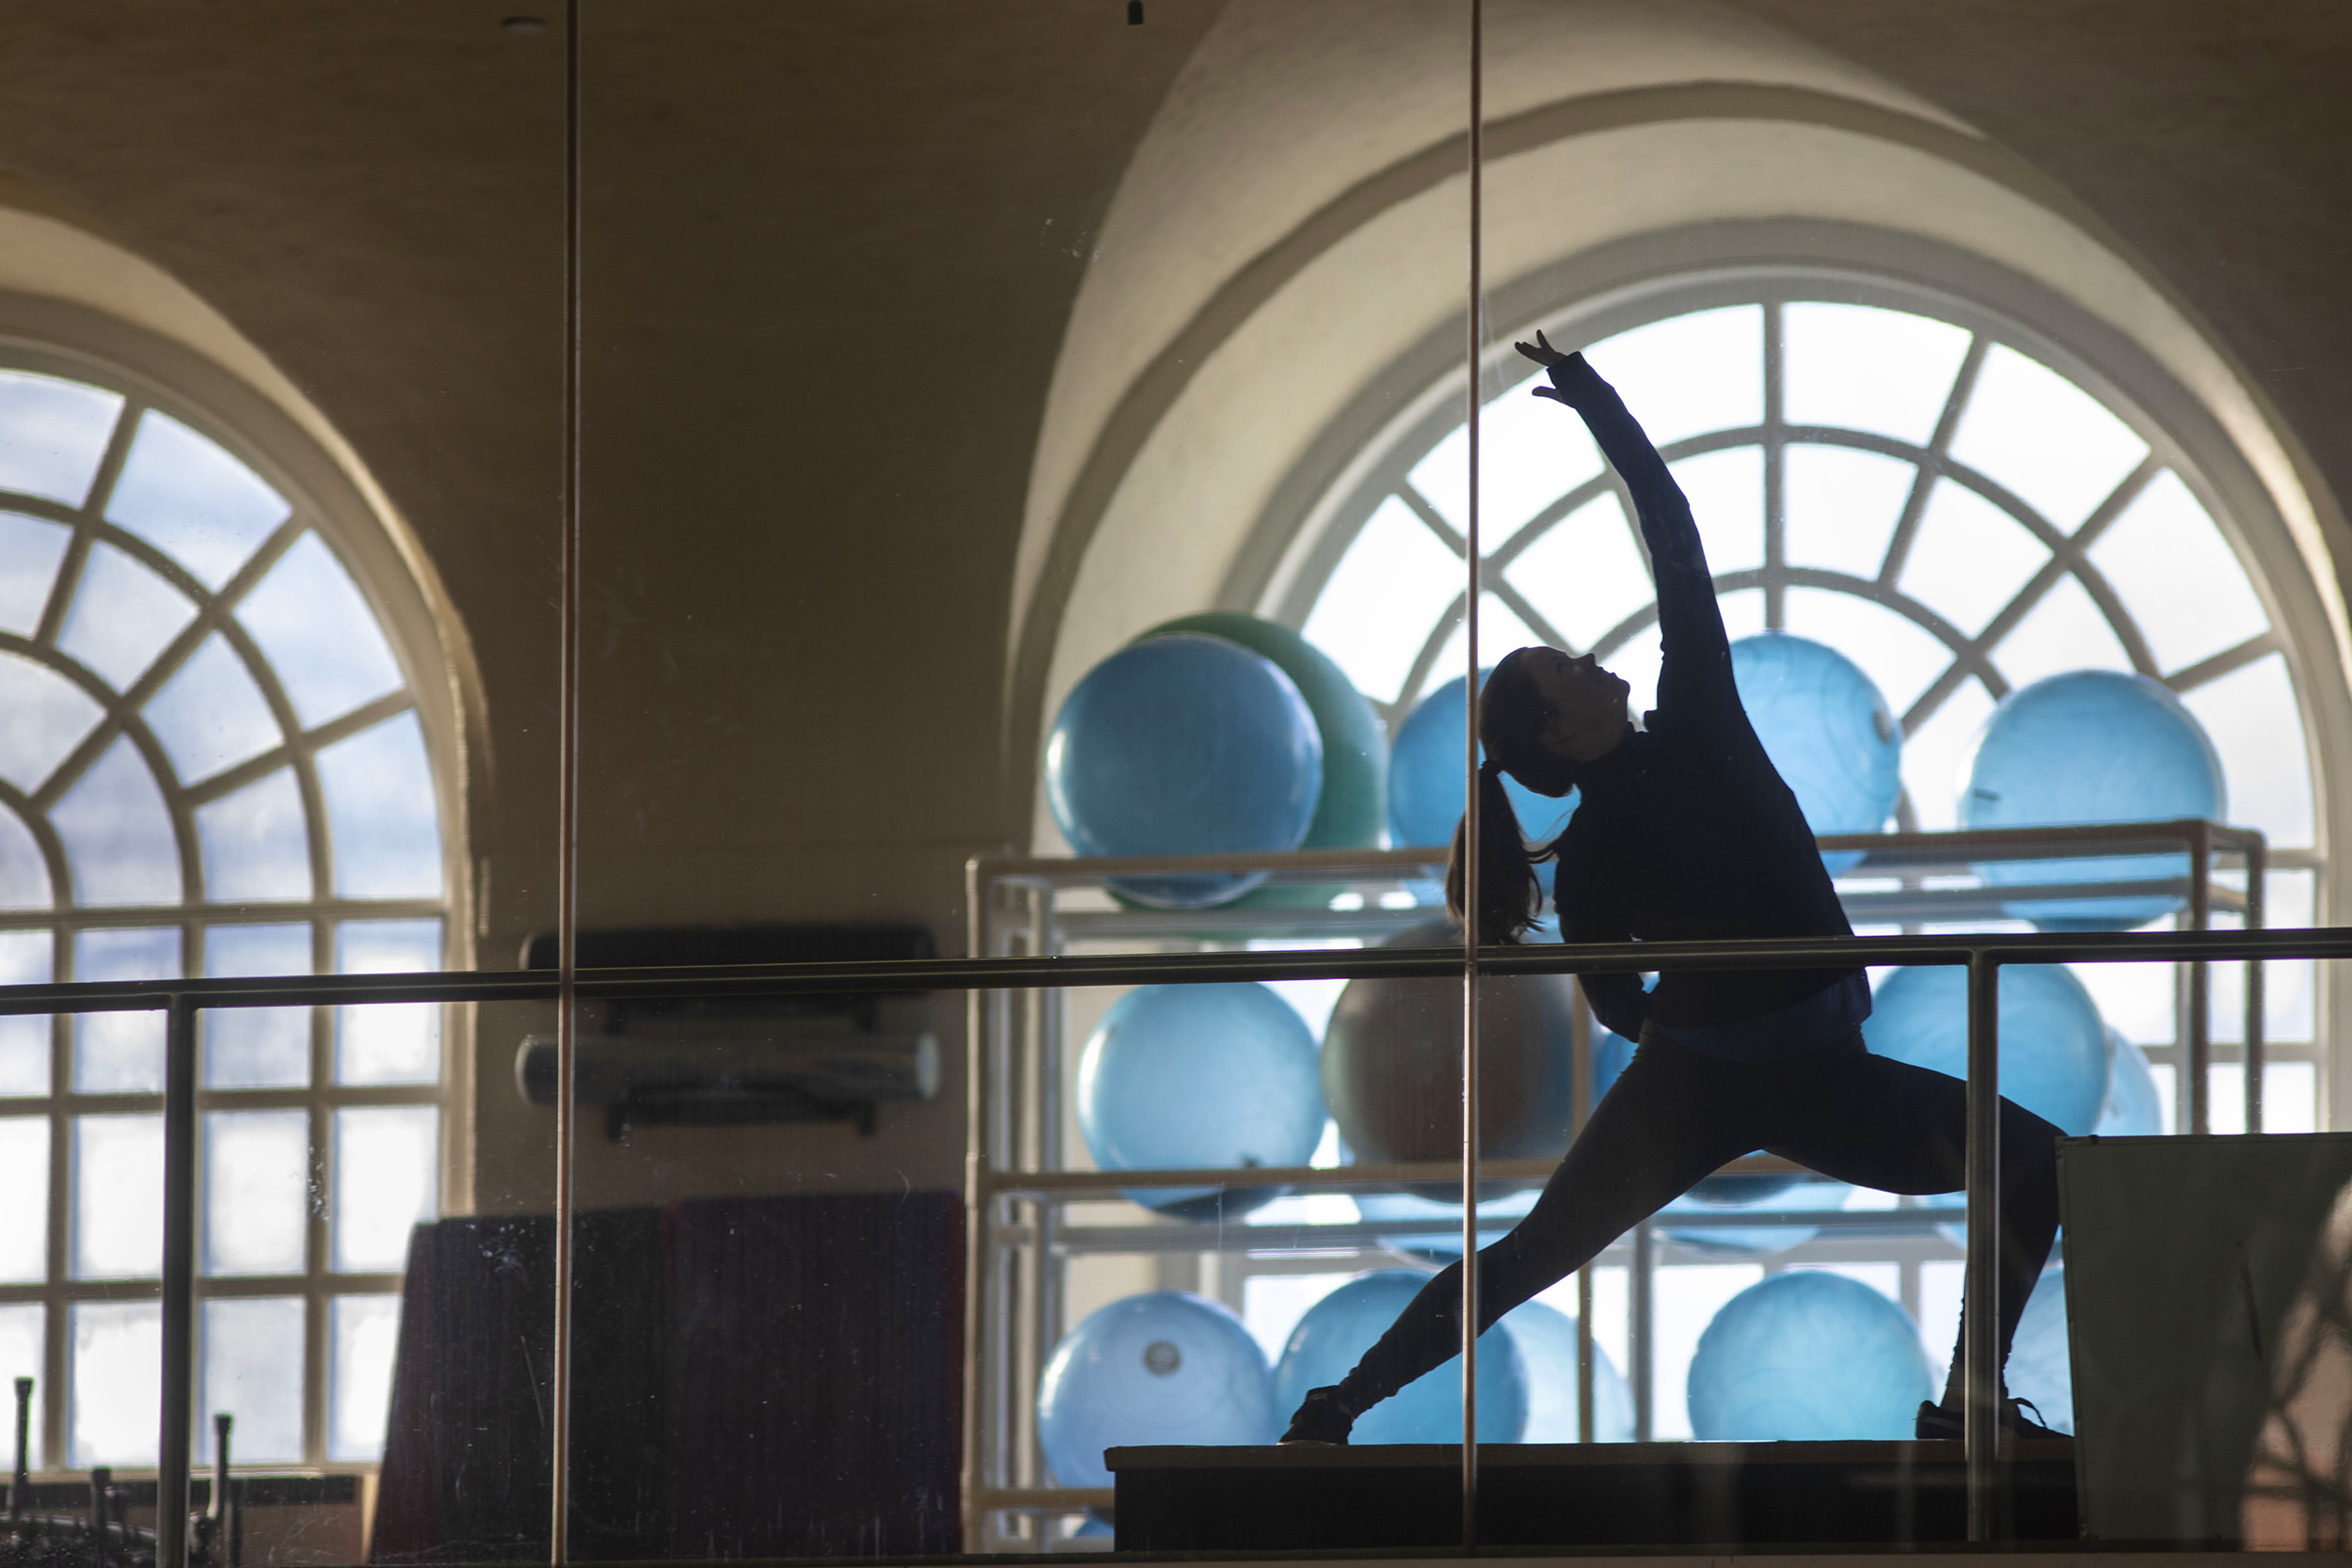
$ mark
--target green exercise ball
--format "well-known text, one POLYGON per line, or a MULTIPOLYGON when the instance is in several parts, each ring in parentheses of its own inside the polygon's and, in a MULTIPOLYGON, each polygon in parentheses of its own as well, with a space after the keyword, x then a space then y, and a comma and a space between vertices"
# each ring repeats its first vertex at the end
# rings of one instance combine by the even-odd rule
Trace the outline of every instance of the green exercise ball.
POLYGON ((1181 617, 1154 627, 1136 641, 1176 632, 1206 635, 1234 642, 1269 660, 1293 680, 1305 699, 1324 743, 1324 782, 1317 808, 1299 848, 1349 848, 1376 847, 1386 816, 1387 742, 1373 707, 1334 661, 1290 627, 1263 618, 1232 611, 1210 611, 1181 617))

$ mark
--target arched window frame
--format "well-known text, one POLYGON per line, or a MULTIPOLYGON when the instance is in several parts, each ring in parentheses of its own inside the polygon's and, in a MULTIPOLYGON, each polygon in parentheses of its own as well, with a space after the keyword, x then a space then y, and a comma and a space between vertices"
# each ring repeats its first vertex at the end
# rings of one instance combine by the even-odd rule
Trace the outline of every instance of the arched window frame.
MULTIPOLYGON (((1624 330, 1689 312, 1777 296, 1874 306, 1932 316, 2017 349, 2081 387, 2149 444, 2137 479, 2167 467, 2178 474, 2222 531, 2262 600, 2272 629, 2264 639, 2171 673, 2169 685, 2185 686, 2279 652, 2296 693, 2312 794, 2312 842, 2274 850, 2273 866, 2309 891, 2306 916, 2290 895, 2282 919, 2325 922, 2343 893, 2328 847, 2344 792, 2331 787, 2329 760, 2352 741, 2343 662, 2301 552, 2240 451, 2201 403, 2125 335, 2029 280, 1943 245, 1831 223, 1725 224, 1641 237, 1503 284, 1489 296, 1490 331, 1481 392, 1488 400, 1527 375, 1509 342, 1541 325, 1563 345, 1599 341, 1624 330)), ((1418 461, 1462 420, 1458 326, 1435 331, 1374 381, 1314 439, 1271 499, 1229 575, 1219 601, 1302 626, 1349 544, 1418 461)), ((2315 1042, 2328 1038, 2327 1016, 2345 1004, 2342 977, 2323 971, 2312 981, 2314 1015, 2306 1037, 2274 1043, 2273 1059, 2312 1061, 2319 1124, 2328 1126, 2336 1066, 2315 1042)), ((2052 554, 2039 577, 2069 570, 2093 539, 2073 540, 1979 475, 1953 474, 2029 529, 2052 554)), ((1463 611, 1458 593, 1421 646, 1399 701, 1370 693, 1392 722, 1432 678, 1436 660, 1463 611)), ((1791 586, 1851 587, 1780 562, 1775 552, 1761 572, 1719 575, 1719 593, 1761 587, 1776 625, 1779 594, 1791 586)), ((1997 701, 2009 684, 1982 651, 2015 619, 2006 614, 1971 639, 1946 626, 1937 634, 1997 701)), ((1697 436, 1665 448, 1670 462, 1756 439, 1755 430, 1697 436)), ((2131 621, 2092 593, 2137 668, 2161 679, 2144 644, 2122 632, 2131 621)), ((1617 481, 1605 472, 1547 507, 1538 521, 1565 515, 1617 481)), ((1590 644, 1605 659, 1642 629, 1655 610, 1645 608, 1590 644)), ((1507 556, 1533 544, 1538 523, 1531 521, 1502 546, 1507 556)), ((1911 457, 1912 451, 1836 433, 1832 439, 1911 457)), ((2217 1009, 2217 1039, 2233 1039, 2232 1026, 2225 994, 2217 1009)))
MULTIPOLYGON (((53 911, 0 912, 0 929, 46 928, 57 932, 56 979, 72 979, 73 932, 86 928, 178 928, 184 974, 203 974, 204 932, 242 925, 310 925, 312 969, 334 972, 337 923, 354 919, 433 918, 440 923, 439 966, 472 968, 477 932, 469 829, 483 736, 469 651, 421 551, 333 436, 188 343, 63 301, 0 292, 0 366, 98 386, 125 399, 98 477, 80 507, 9 494, 7 508, 77 528, 34 642, 53 638, 88 542, 101 537, 165 578, 201 608, 132 687, 120 693, 65 671, 106 712, 98 733, 128 735, 166 790, 180 858, 183 898, 177 906, 76 908, 61 847, 38 811, 29 814, 53 881, 53 911), (308 530, 327 543, 373 610, 402 673, 402 689, 305 731, 280 685, 222 601, 254 581, 308 530), (98 515, 144 410, 166 413, 241 460, 292 505, 290 516, 220 590, 197 582, 179 562, 98 515), (334 893, 332 843, 311 757, 326 746, 409 710, 419 721, 437 800, 441 893, 430 897, 347 898, 334 893), (239 646, 286 740, 270 752, 184 788, 136 710, 214 629, 239 646), (305 808, 313 880, 310 899, 239 904, 207 903, 192 811, 292 760, 305 808)), ((308 1204, 303 1269, 295 1274, 199 1275, 199 1302, 293 1298, 301 1302, 301 1465, 372 1470, 365 1444, 335 1430, 337 1304, 368 1301, 396 1310, 399 1273, 336 1269, 332 1247, 337 1111, 379 1106, 431 1106, 439 1123, 433 1178, 440 1212, 470 1203, 471 1009, 441 1009, 439 1073, 433 1083, 339 1085, 334 1069, 338 1021, 332 1009, 310 1009, 308 1087, 199 1090, 199 1112, 307 1111, 308 1204)), ((73 1264, 73 1121, 81 1116, 160 1114, 160 1093, 84 1094, 73 1087, 73 1021, 51 1022, 52 1094, 0 1101, 0 1116, 45 1115, 50 1121, 45 1280, 0 1287, 0 1305, 38 1302, 44 1309, 35 1464, 59 1469, 74 1464, 72 1310, 76 1304, 147 1300, 148 1279, 76 1278, 73 1264)), ((60 774, 99 753, 94 743, 80 749, 60 774)), ((204 1153, 199 1149, 199 1229, 204 1222, 204 1153)))

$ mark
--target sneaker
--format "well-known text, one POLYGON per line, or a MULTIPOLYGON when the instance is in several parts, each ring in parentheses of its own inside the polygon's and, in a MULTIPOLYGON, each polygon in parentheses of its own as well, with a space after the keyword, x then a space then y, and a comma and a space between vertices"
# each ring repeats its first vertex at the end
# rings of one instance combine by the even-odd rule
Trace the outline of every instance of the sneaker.
MULTIPOLYGON (((2028 1400, 2005 1398, 2000 1406, 1999 1435, 2003 1439, 2072 1441, 2068 1435, 2045 1426, 2039 1409, 2028 1400), (2031 1410, 2033 1418, 2029 1420, 2024 1413, 2031 1410)), ((1964 1417, 1934 1402, 1922 1402, 1915 1418, 1915 1435, 1921 1440, 1961 1440, 1964 1438, 1964 1417)))
POLYGON ((1309 1389, 1279 1443, 1285 1446, 1347 1446, 1354 1417, 1342 1402, 1336 1386, 1309 1389))

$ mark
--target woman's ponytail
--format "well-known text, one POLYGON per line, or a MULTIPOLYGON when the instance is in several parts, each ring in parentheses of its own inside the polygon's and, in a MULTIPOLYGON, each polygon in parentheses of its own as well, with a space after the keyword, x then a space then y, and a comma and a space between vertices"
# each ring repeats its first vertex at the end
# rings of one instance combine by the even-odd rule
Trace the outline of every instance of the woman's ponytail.
MULTIPOLYGON (((1478 939, 1481 945, 1516 944, 1535 920, 1542 894, 1515 811, 1496 765, 1489 757, 1478 769, 1480 832, 1478 939)), ((1448 911, 1458 921, 1464 919, 1468 816, 1455 829, 1445 879, 1448 911)))

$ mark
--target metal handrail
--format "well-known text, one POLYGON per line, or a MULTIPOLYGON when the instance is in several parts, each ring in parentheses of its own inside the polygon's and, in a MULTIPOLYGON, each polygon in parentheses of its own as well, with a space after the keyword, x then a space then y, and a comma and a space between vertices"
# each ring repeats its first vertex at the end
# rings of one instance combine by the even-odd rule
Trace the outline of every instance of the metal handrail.
MULTIPOLYGON (((1498 974, 1963 963, 1972 970, 1969 1101, 1971 1129, 1996 1127, 1995 1020, 1990 1008, 1999 966, 2013 963, 2352 958, 2352 927, 2279 930, 1849 937, 1488 948, 1480 952, 1481 970, 1498 974)), ((514 971, 61 983, 0 987, 0 1015, 163 1009, 168 1013, 165 1123, 164 1418, 184 1422, 192 1414, 197 1109, 196 1018, 203 1009, 366 1004, 554 1001, 560 983, 552 971, 514 971)), ((1417 978, 1459 975, 1465 959, 1460 948, 1017 958, 579 970, 574 985, 582 999, 812 994, 824 992, 1008 990, 1327 977, 1417 978)), ((1988 1152, 1971 1132, 1968 1314, 1991 1333, 1994 1219, 1977 1173, 1989 1168, 1988 1152)), ((1971 1497, 1989 1508, 1994 1482, 1991 1345, 1972 1332, 1968 1383, 1973 1412, 1968 1448, 1971 1497)), ((161 1467, 161 1496, 183 1495, 185 1461, 161 1467)), ((183 1445, 162 1445, 168 1459, 183 1445)))

